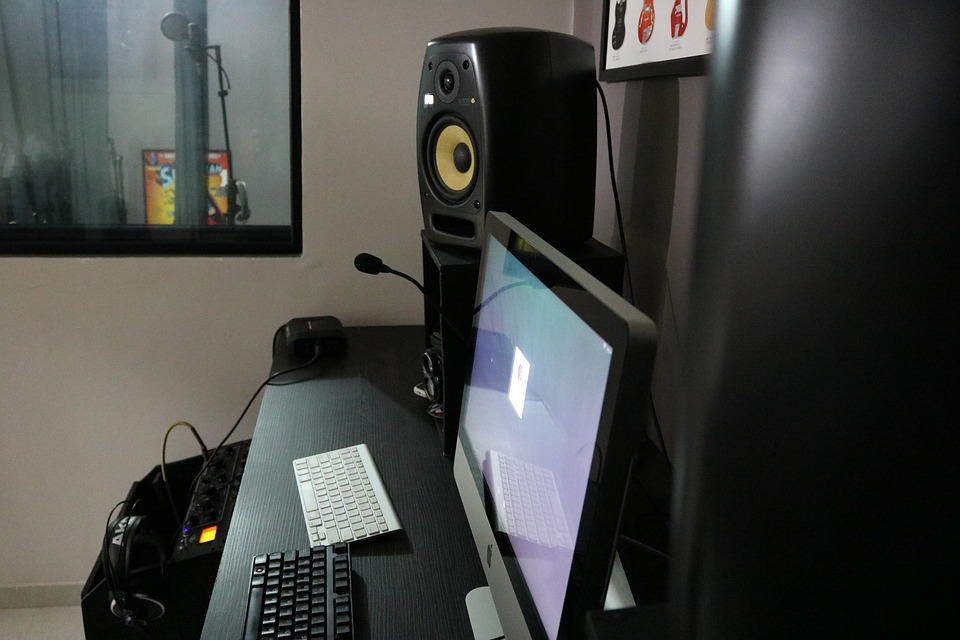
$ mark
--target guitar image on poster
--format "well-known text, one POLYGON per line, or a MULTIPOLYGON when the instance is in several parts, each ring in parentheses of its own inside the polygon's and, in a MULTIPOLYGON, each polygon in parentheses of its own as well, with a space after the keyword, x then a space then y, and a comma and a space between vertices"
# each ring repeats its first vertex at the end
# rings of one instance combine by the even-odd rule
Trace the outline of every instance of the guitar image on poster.
POLYGON ((714 35, 713 29, 716 0, 605 0, 603 22, 605 44, 601 51, 601 81, 618 81, 630 78, 664 75, 702 75, 706 73, 706 63, 712 47, 714 35))
POLYGON ((653 0, 643 0, 643 6, 641 10, 638 25, 638 35, 639 39, 642 44, 647 44, 652 37, 655 20, 655 14, 653 0))
POLYGON ((682 37, 686 30, 688 21, 688 0, 676 0, 671 13, 671 34, 674 39, 682 37))
POLYGON ((617 0, 615 8, 615 23, 612 35, 612 46, 614 50, 618 50, 623 45, 625 34, 625 17, 627 0, 617 0))

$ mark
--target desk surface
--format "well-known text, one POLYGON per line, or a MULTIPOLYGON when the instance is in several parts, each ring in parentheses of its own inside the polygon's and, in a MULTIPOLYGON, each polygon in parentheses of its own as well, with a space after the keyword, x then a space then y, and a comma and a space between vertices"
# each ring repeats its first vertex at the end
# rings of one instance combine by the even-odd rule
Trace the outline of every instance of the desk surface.
POLYGON ((201 640, 236 640, 242 636, 250 564, 254 555, 309 546, 292 467, 292 459, 361 442, 368 444, 403 524, 403 532, 351 544, 354 575, 354 597, 360 624, 356 638, 472 638, 464 598, 468 590, 486 583, 452 476, 452 460, 443 457, 438 432, 426 412, 426 403, 411 392, 420 379, 420 357, 424 347, 423 327, 348 327, 348 355, 322 361, 314 378, 284 386, 269 386, 265 392, 201 640))

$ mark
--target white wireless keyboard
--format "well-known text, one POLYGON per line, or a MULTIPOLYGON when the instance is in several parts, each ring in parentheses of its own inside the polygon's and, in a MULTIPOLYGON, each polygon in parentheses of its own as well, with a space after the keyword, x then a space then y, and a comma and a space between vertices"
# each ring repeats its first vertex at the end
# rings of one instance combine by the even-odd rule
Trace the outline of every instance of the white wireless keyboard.
POLYGON ((296 459, 293 464, 311 547, 354 541, 397 530, 402 527, 376 466, 365 443, 353 446, 296 459))

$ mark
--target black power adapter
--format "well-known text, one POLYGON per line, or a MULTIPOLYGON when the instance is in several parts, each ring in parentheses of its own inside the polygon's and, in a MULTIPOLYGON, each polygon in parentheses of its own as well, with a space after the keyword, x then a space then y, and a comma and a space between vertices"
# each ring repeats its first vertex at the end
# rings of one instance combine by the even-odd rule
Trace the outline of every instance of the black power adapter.
POLYGON ((289 321, 284 328, 285 339, 288 353, 291 358, 299 359, 341 354, 346 351, 347 343, 341 322, 335 316, 318 316, 320 317, 296 318, 289 321))

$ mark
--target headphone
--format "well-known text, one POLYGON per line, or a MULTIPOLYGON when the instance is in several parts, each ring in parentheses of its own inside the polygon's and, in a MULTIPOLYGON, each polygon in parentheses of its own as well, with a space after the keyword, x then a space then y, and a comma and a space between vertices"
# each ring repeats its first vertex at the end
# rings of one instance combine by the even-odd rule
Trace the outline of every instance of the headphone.
POLYGON ((138 588, 131 581, 131 562, 136 552, 139 556, 140 548, 146 548, 156 555, 162 569, 167 560, 167 554, 161 538, 143 527, 145 516, 133 515, 118 518, 108 525, 103 541, 102 560, 105 577, 109 590, 110 612, 130 627, 144 630, 148 624, 161 617, 165 612, 165 606, 156 598, 145 593, 137 592, 138 588))

